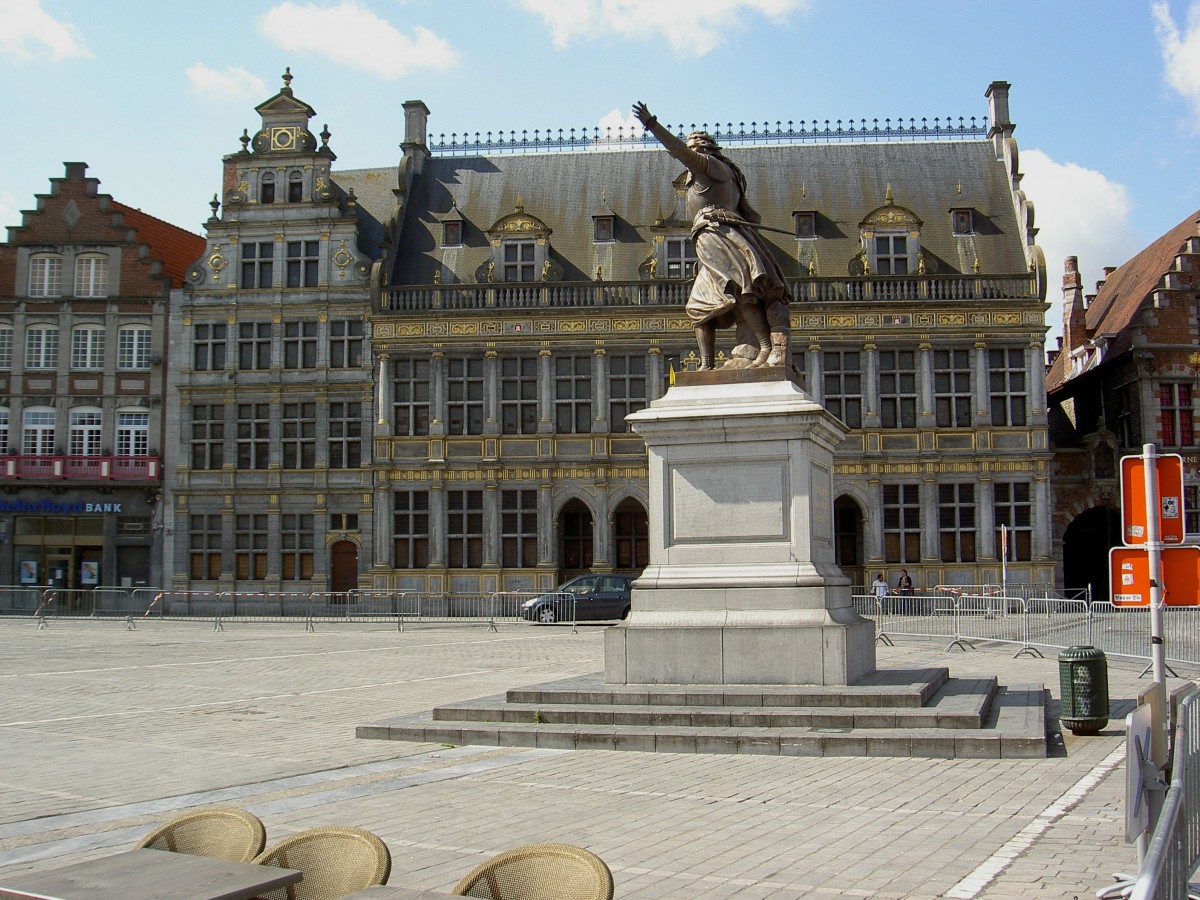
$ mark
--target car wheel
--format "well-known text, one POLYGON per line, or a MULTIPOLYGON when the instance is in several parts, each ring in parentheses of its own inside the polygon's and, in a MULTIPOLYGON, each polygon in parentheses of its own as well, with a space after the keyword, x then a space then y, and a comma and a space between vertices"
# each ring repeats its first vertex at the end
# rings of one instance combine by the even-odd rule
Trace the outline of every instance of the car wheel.
POLYGON ((537 621, 543 624, 553 624, 557 619, 556 612, 552 606, 547 605, 540 608, 537 613, 537 621))

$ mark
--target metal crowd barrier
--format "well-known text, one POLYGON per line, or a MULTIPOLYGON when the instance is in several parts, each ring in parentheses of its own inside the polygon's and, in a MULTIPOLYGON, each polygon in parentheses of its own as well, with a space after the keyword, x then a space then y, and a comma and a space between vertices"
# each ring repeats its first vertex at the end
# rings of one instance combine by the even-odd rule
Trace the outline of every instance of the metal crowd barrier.
MULTIPOLYGON (((1141 607, 1117 607, 1108 601, 1071 600, 1046 597, 1022 597, 965 591, 961 593, 936 593, 916 595, 853 595, 854 607, 859 614, 876 622, 877 640, 890 644, 893 635, 946 639, 948 648, 969 649, 975 641, 1009 643, 1019 647, 1014 654, 1041 655, 1041 650, 1083 645, 1095 646, 1110 656, 1149 661, 1150 621, 1148 610, 1141 607)), ((1168 607, 1163 608, 1163 635, 1168 663, 1200 665, 1200 607, 1168 607)))
POLYGON ((1135 900, 1184 900, 1200 891, 1200 885, 1194 885, 1189 892, 1189 880, 1200 862, 1200 691, 1193 691, 1179 703, 1177 710, 1170 783, 1162 809, 1149 842, 1139 875, 1129 896, 1135 900))

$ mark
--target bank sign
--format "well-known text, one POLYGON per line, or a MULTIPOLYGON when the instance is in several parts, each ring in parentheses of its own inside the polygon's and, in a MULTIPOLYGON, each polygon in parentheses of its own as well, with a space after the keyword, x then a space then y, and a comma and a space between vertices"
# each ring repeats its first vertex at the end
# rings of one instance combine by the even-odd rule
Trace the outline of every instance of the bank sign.
POLYGON ((0 513, 46 514, 52 515, 93 514, 122 514, 122 502, 88 502, 84 501, 62 502, 46 499, 35 501, 16 500, 12 501, 0 499, 0 513))

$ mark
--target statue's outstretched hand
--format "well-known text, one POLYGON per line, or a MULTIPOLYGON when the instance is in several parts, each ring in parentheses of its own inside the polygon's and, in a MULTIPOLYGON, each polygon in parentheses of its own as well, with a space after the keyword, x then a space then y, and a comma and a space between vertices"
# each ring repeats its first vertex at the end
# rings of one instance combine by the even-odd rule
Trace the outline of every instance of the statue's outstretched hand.
POLYGON ((648 127, 652 123, 656 121, 656 117, 652 115, 648 107, 644 102, 639 101, 633 105, 633 112, 637 119, 641 122, 644 127, 648 127))

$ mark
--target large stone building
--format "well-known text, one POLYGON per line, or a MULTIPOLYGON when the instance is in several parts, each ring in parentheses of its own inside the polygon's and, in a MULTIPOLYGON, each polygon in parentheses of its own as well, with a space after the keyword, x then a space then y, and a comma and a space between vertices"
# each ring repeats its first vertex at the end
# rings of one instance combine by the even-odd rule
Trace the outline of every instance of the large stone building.
POLYGON ((172 439, 163 433, 167 309, 171 293, 181 287, 184 269, 205 246, 202 238, 123 205, 98 190, 99 180, 86 176, 86 164, 70 162, 63 177, 50 179, 50 193, 38 196, 36 208, 22 213, 22 225, 9 228, 0 252, 0 584, 64 588, 60 608, 86 603, 81 592, 105 587, 132 588, 162 584, 161 516, 162 452, 172 439))
POLYGON ((1160 451, 1184 456, 1186 528, 1190 540, 1200 540, 1200 459, 1194 422, 1200 355, 1200 214, 1197 210, 1119 267, 1107 269, 1094 294, 1085 295, 1075 257, 1067 258, 1063 279, 1064 335, 1047 373, 1053 459, 1055 559, 1063 561, 1059 582, 1072 591, 1090 590, 1095 598, 1109 596, 1107 549, 1121 543, 1119 458, 1142 453, 1143 444, 1154 443, 1160 451))
MULTIPOLYGON (((636 571, 646 564, 646 448, 623 419, 668 389, 672 371, 696 365, 693 329, 683 310, 693 258, 679 165, 654 144, 564 134, 479 141, 431 140, 425 104, 406 102, 400 165, 338 172, 324 131, 319 146, 308 125, 313 111, 294 97, 285 89, 258 107, 262 124, 226 162, 222 200, 173 321, 174 427, 181 453, 171 462, 175 590, 399 590, 478 592, 543 588, 582 569, 636 571)), ((905 566, 920 586, 1000 581, 1000 527, 1007 526, 1009 581, 1047 582, 1052 572, 1045 401, 1041 359, 1045 304, 1044 266, 1020 182, 1006 82, 988 87, 990 126, 959 122, 796 127, 717 136, 747 176, 749 196, 773 231, 764 232, 791 282, 794 359, 811 393, 853 429, 836 457, 835 506, 839 562, 858 583, 905 566)))

